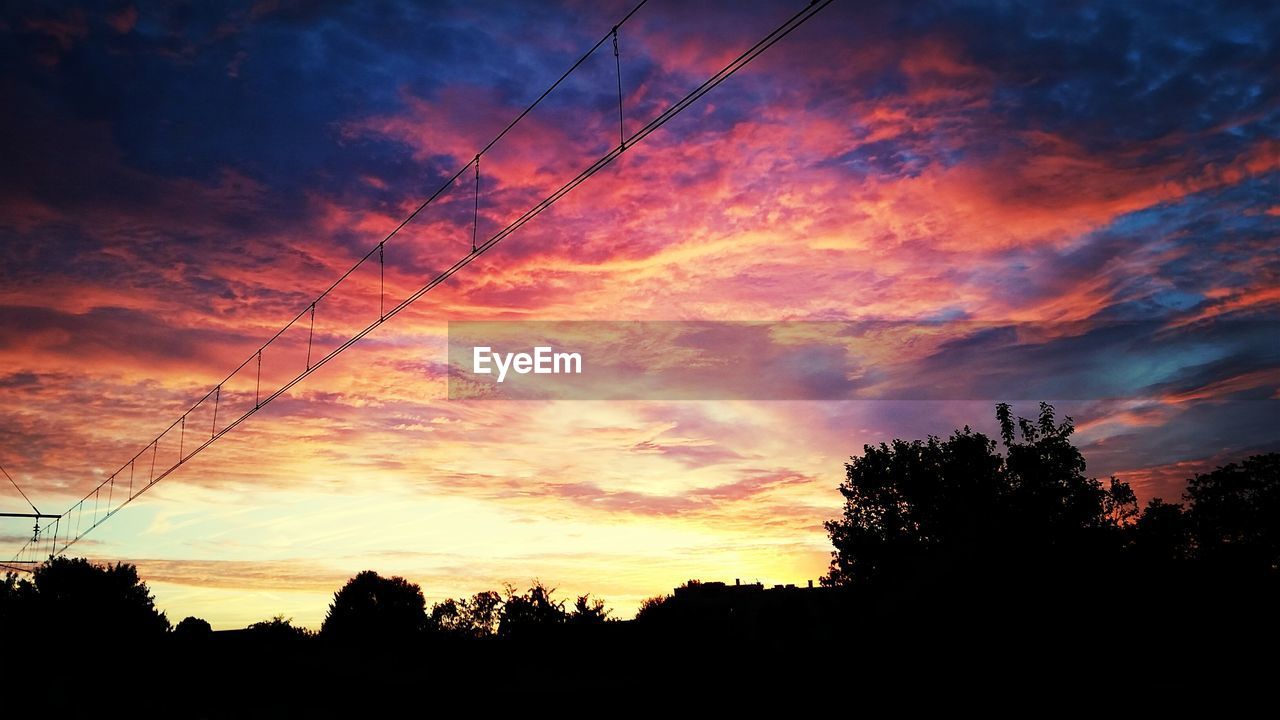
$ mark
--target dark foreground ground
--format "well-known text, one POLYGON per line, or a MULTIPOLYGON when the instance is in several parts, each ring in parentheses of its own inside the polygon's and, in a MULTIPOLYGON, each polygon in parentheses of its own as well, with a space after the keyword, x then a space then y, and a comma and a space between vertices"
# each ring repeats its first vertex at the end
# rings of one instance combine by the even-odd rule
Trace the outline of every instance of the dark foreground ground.
POLYGON ((140 714, 162 717, 381 717, 393 712, 416 717, 446 711, 488 715, 505 706, 542 715, 581 708, 611 714, 649 708, 684 714, 692 707, 749 707, 780 700, 789 715, 815 711, 818 707, 924 709, 942 704, 973 709, 1005 708, 1034 716, 1065 708, 1088 712, 1201 708, 1232 716, 1260 700, 1270 706, 1280 667, 1275 587, 1263 584, 1240 585, 1203 578, 1193 582, 1133 584, 1121 592, 1078 592, 1061 583, 1021 584, 998 591, 939 587, 863 598, 840 591, 801 588, 743 603, 727 592, 686 604, 678 613, 650 620, 529 629, 517 636, 475 639, 430 635, 341 643, 322 637, 272 637, 240 630, 193 638, 168 636, 148 642, 82 635, 5 649, 13 682, 6 717, 28 704, 44 717, 92 717, 140 714))

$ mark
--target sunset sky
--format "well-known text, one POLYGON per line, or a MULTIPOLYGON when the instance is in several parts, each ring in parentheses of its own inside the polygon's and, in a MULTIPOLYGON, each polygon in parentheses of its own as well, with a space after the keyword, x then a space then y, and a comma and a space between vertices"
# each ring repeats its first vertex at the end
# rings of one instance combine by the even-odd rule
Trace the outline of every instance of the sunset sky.
MULTIPOLYGON (((429 602, 539 578, 567 597, 590 591, 628 618, 640 600, 691 579, 801 584, 825 572, 830 547, 821 523, 839 512, 843 462, 866 443, 947 434, 965 423, 993 434, 996 401, 1029 416, 1044 399, 1075 419, 1091 477, 1121 476, 1144 498, 1177 499, 1188 476, 1280 444, 1280 9, 1188 3, 1032 5, 837 2, 539 217, 246 421, 74 546, 73 554, 136 563, 172 622, 193 614, 228 629, 280 614, 318 628, 333 590, 363 568, 420 582, 429 602), (838 387, 878 386, 874 400, 449 400, 446 384, 447 322, 467 320, 888 321, 936 325, 943 336, 902 357, 881 339, 818 339, 838 387)), ((117 470, 324 290, 462 166, 634 6, 625 2, 501 3, 260 1, 256 3, 5 3, 0 22, 0 463, 44 512, 61 512, 117 470)), ((491 235, 617 143, 617 76, 609 42, 483 158, 478 235, 491 235)), ((650 1, 618 31, 626 126, 632 133, 806 3, 650 1)), ((474 179, 467 174, 385 246, 387 304, 396 303, 470 250, 474 179)), ((331 348, 378 316, 378 266, 366 264, 316 309, 316 347, 331 348)), ((279 383, 299 369, 297 333, 264 354, 263 384, 279 383)), ((0 549, 9 558, 31 534, 28 520, 4 520, 0 549)), ((251 375, 227 383, 225 414, 252 405, 251 375)), ((30 510, 8 484, 0 487, 0 512, 30 510)))

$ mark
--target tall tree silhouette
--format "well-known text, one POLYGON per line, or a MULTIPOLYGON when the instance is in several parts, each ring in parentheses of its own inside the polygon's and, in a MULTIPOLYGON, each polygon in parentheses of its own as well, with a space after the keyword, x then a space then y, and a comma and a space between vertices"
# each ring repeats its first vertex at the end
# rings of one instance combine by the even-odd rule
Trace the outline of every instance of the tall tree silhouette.
POLYGON ((970 570, 980 565, 1008 568, 1035 556, 1038 561, 1118 548, 1121 541, 1120 527, 1136 514, 1136 501, 1129 486, 1113 478, 1108 486, 1084 476, 1085 459, 1069 441, 1075 429, 1070 417, 1058 422, 1052 406, 1042 403, 1036 420, 1014 419, 1008 405, 1001 404, 995 409, 1006 454, 998 453, 996 442, 966 426, 945 440, 932 436, 926 440, 864 446, 863 455, 846 464, 846 478, 839 488, 845 500, 842 518, 825 523, 835 550, 825 585, 844 585, 922 573, 970 570))
POLYGON ((1190 537, 1195 555, 1201 560, 1222 568, 1251 575, 1280 575, 1280 454, 1252 456, 1239 464, 1233 463, 1190 479, 1184 498, 1190 505, 1188 516, 1190 537))
POLYGON ((5 579, 6 610, 0 613, 0 618, 15 632, 36 631, 83 639, 106 636, 132 637, 138 639, 159 637, 170 628, 164 613, 156 609, 151 591, 140 579, 135 566, 123 563, 99 565, 82 558, 57 557, 49 560, 35 568, 30 579, 5 579))
POLYGON ((420 587, 400 577, 385 578, 370 569, 355 576, 335 594, 321 629, 321 635, 345 640, 362 639, 385 640, 417 633, 426 627, 425 601, 420 587))

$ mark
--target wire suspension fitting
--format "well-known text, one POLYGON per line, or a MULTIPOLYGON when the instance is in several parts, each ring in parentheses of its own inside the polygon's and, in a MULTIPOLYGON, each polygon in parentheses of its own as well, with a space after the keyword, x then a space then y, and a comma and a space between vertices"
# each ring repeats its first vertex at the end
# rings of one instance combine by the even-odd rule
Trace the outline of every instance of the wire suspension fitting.
POLYGON ((626 147, 623 108, 623 98, 621 82, 620 57, 619 49, 618 32, 619 28, 616 24, 612 29, 612 43, 615 60, 616 75, 617 79, 619 132, 619 149, 625 151, 626 147))
POLYGON ((310 371, 311 367, 311 361, 312 343, 314 332, 314 326, 316 303, 312 301, 310 308, 310 324, 308 336, 308 341, 306 363, 307 370, 310 371))
POLYGON ((478 201, 480 185, 480 161, 481 155, 477 154, 474 159, 474 196, 473 221, 472 254, 477 253, 478 208, 478 201))

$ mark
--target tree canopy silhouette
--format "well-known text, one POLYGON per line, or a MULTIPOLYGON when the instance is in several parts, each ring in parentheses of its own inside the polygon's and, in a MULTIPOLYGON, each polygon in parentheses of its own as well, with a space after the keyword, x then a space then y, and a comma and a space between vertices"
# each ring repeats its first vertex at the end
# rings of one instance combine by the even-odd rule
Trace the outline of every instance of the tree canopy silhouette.
POLYGON ((250 635, 260 640, 275 644, 292 643, 311 638, 315 634, 307 628, 294 625, 292 619, 278 614, 270 619, 251 624, 247 629, 250 635))
POLYGON ((607 609, 604 601, 600 599, 592 599, 588 593, 576 597, 572 610, 568 612, 567 623, 575 625, 592 625, 607 622, 611 611, 607 609))
POLYGON ((839 488, 845 500, 842 518, 825 523, 834 547, 829 574, 822 580, 829 585, 857 584, 921 573, 996 564, 1006 568, 1034 555, 1037 560, 1085 555, 1104 548, 1118 549, 1122 541, 1121 529, 1137 512, 1137 502, 1129 486, 1113 478, 1108 485, 1084 475, 1085 459, 1069 440, 1075 429, 1070 416, 1058 422, 1053 407, 1042 402, 1037 420, 1014 419, 1007 404, 998 404, 996 413, 1006 453, 1001 456, 994 441, 966 426, 945 440, 931 436, 927 440, 864 446, 863 455, 846 464, 846 478, 839 488))
POLYGON ((482 591, 469 599, 457 600, 450 598, 434 605, 428 621, 429 628, 433 631, 449 635, 474 638, 489 637, 496 634, 502 603, 501 595, 494 591, 482 591))
POLYGON ((1280 453, 1251 456, 1240 463, 1231 463, 1190 479, 1183 497, 1184 504, 1168 503, 1158 498, 1149 503, 1135 524, 1133 550, 1143 561, 1168 566, 1191 563, 1200 568, 1239 576, 1280 578, 1280 464, 1280 453))
POLYGON ((335 595, 321 629, 321 635, 342 639, 387 639, 421 632, 426 626, 425 600, 419 586, 400 577, 386 578, 368 569, 350 579, 335 595))
POLYGON ((115 636, 142 639, 158 637, 169 629, 169 622, 164 613, 156 609, 153 596, 145 583, 140 580, 135 566, 123 563, 99 565, 82 558, 57 557, 49 560, 35 568, 30 579, 8 576, 4 584, 0 621, 7 625, 6 630, 17 632, 36 631, 80 638, 115 636))
POLYGON ((192 616, 187 616, 173 628, 173 636, 193 640, 197 640, 206 639, 212 632, 210 624, 204 619, 192 616))
POLYGON ((429 629, 448 635, 475 638, 495 636, 509 637, 561 625, 593 625, 607 622, 610 611, 603 600, 591 598, 590 593, 577 596, 571 609, 566 609, 566 602, 553 598, 555 590, 536 580, 528 590, 519 593, 512 585, 505 585, 506 598, 494 591, 481 592, 469 599, 460 600, 448 599, 433 606, 428 623, 429 629))
POLYGON ((510 637, 544 629, 548 627, 565 624, 568 618, 564 602, 554 599, 555 588, 549 588, 539 581, 534 581, 533 585, 525 592, 519 594, 512 585, 505 586, 506 596, 501 609, 498 631, 499 636, 510 637))
POLYGON ((1231 463, 1190 480, 1185 496, 1190 505, 1190 533, 1196 553, 1201 559, 1251 574, 1280 575, 1280 453, 1249 457, 1240 464, 1231 463))

